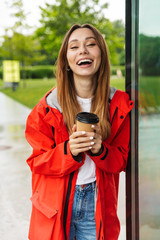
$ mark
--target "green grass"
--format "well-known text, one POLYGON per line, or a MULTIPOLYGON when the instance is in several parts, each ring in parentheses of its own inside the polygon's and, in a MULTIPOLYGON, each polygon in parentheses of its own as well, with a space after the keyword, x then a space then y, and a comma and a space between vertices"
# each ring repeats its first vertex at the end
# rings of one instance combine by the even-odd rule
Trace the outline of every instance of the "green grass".
MULTIPOLYGON (((11 88, 1 88, 0 91, 4 93, 10 97, 18 101, 24 105, 30 108, 33 108, 37 103, 47 92, 48 91, 56 85, 56 79, 50 79, 46 80, 38 79, 35 80, 31 79, 25 81, 25 85, 22 80, 19 86, 15 92, 13 92, 11 88)), ((123 78, 121 79, 111 79, 111 86, 113 86, 117 88, 118 89, 124 90, 125 86, 125 79, 123 78)), ((0 81, 0 86, 2 86, 2 81, 0 81)))
MULTIPOLYGON (((3 83, 4 82, 0 81, 0 91, 4 93, 14 99, 20 102, 30 108, 33 108, 37 103, 46 93, 48 91, 56 85, 56 80, 54 79, 42 80, 44 79, 35 79, 37 80, 29 79, 31 80, 26 80, 25 83, 21 81, 19 86, 15 92, 13 92, 11 88, 3 88, 3 83)), ((139 78, 139 104, 140 108, 145 110, 145 112, 149 112, 151 111, 155 112, 160 111, 160 96, 159 92, 160 86, 160 77, 144 77, 144 76, 139 78)), ((121 90, 125 90, 125 78, 118 78, 112 77, 111 80, 111 86, 113 86, 121 90)))
POLYGON ((143 104, 142 100, 145 99, 145 104, 150 107, 153 107, 160 106, 160 76, 156 77, 150 77, 144 76, 139 78, 139 89, 141 104, 143 104))
MULTIPOLYGON (((15 92, 13 92, 11 88, 3 88, 3 83, 4 82, 0 81, 0 91, 4 93, 14 99, 18 101, 24 105, 30 108, 33 108, 38 102, 46 93, 48 91, 56 85, 56 80, 54 79, 50 79, 46 80, 40 79, 32 80, 34 79, 30 79, 25 81, 25 85, 22 80, 19 86, 15 92)), ((146 113, 159 113, 160 111, 160 96, 159 92, 160 86, 160 77, 146 77, 144 76, 139 78, 139 103, 140 111, 145 114, 146 113)), ((111 86, 121 90, 125 90, 125 78, 119 78, 111 77, 111 86)))
POLYGON ((122 78, 112 78, 111 76, 111 80, 110 85, 116 88, 117 89, 125 91, 125 78, 124 77, 122 78))
POLYGON ((25 83, 22 81, 21 81, 19 86, 15 92, 10 88, 6 88, 0 89, 0 91, 4 93, 10 97, 16 100, 26 106, 30 108, 33 108, 37 103, 45 94, 48 91, 55 86, 57 80, 53 79, 44 80, 40 79, 34 80, 29 79, 31 80, 26 80, 25 83))

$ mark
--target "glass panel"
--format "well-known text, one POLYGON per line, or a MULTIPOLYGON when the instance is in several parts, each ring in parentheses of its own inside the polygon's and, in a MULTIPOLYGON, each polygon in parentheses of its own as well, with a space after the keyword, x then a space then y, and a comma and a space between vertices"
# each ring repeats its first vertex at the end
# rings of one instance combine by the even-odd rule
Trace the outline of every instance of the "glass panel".
POLYGON ((159 12, 160 6, 160 0, 139 0, 140 6, 139 31, 140 29, 139 38, 140 53, 139 57, 140 61, 139 92, 139 200, 140 230, 140 240, 156 240, 160 238, 160 169, 160 165, 159 161, 160 157, 160 85, 160 26, 159 28, 160 16, 159 12))
MULTIPOLYGON (((126 209, 125 204, 126 206, 125 199, 126 194, 125 191, 125 175, 127 175, 124 172, 120 173, 119 187, 118 204, 118 216, 120 221, 121 229, 120 234, 118 240, 126 240, 126 209)), ((122 20, 123 25, 124 24, 125 18, 125 0, 119 0, 117 3, 117 0, 109 0, 105 2, 108 2, 109 6, 105 13, 109 20, 113 22, 113 21, 120 20, 119 25, 122 20), (120 11, 118 10, 121 9, 120 11)), ((121 52, 123 53, 119 55, 119 59, 122 59, 120 60, 118 66, 116 66, 112 65, 111 68, 112 72, 111 81, 111 86, 124 91, 125 87, 124 66, 119 66, 119 64, 124 64, 123 61, 125 61, 125 56, 122 54, 125 52, 121 52)), ((104 0, 99 1, 103 4, 104 0)), ((119 51, 117 48, 117 52, 119 51)), ((124 33, 125 35, 125 30, 124 33)))

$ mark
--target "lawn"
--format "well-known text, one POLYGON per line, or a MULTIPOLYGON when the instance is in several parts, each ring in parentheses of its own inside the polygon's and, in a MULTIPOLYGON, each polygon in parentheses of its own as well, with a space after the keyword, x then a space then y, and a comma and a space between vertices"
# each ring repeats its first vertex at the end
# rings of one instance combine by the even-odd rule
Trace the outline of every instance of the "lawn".
POLYGON ((34 80, 30 79, 31 80, 26 80, 25 83, 22 81, 21 81, 19 86, 16 91, 12 91, 12 89, 10 88, 6 88, 0 89, 0 91, 4 93, 14 99, 20 102, 26 106, 30 108, 33 108, 36 104, 45 94, 48 91, 55 86, 56 82, 55 79, 51 79, 47 80, 38 79, 34 80))
MULTIPOLYGON (((56 80, 54 79, 45 79, 47 80, 40 79, 32 80, 34 79, 30 79, 25 81, 25 83, 21 80, 20 85, 14 93, 11 88, 2 88, 3 83, 4 82, 0 81, 0 91, 1 91, 7 95, 20 102, 30 108, 33 108, 36 104, 45 94, 48 91, 56 85, 56 80)), ((147 112, 147 113, 151 111, 155 112, 160 111, 160 97, 159 93, 160 85, 160 77, 147 77, 143 76, 145 77, 140 77, 139 82, 139 107, 147 112)), ((117 88, 117 89, 124 90, 125 88, 125 79, 123 78, 116 78, 111 77, 111 86, 113 86, 117 88)))
MULTIPOLYGON (((56 85, 56 80, 54 79, 43 80, 41 79, 37 79, 35 80, 31 79, 25 81, 25 85, 22 80, 19 86, 15 92, 10 88, 1 88, 0 91, 4 93, 14 99, 20 102, 26 106, 30 108, 33 108, 36 104, 45 94, 48 91, 56 85)), ((111 86, 113 86, 117 88, 118 89, 124 90, 125 86, 125 79, 123 78, 119 79, 111 79, 111 86)), ((2 86, 2 81, 0 81, 0 86, 2 86)))
POLYGON ((155 77, 149 76, 149 77, 144 76, 139 78, 139 95, 140 103, 142 106, 143 107, 147 106, 151 107, 155 107, 160 106, 160 75, 159 77, 155 77))

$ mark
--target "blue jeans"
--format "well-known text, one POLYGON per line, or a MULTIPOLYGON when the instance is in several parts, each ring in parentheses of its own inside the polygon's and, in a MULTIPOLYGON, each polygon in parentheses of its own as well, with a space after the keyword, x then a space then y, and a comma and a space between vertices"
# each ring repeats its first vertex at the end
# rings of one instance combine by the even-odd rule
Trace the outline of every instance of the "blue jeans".
POLYGON ((71 222, 70 229, 70 233, 69 240, 96 240, 96 234, 95 213, 95 194, 96 182, 92 182, 94 183, 86 184, 83 188, 82 185, 76 185, 74 198, 72 212, 71 222))

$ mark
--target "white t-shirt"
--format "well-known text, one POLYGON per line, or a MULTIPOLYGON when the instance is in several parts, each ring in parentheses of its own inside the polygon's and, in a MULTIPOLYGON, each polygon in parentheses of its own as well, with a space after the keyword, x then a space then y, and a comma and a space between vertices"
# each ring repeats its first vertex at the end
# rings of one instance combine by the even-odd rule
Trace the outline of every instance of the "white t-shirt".
MULTIPOLYGON (((77 185, 87 184, 95 181, 96 179, 96 168, 95 164, 91 158, 85 153, 85 161, 83 165, 79 168, 79 171, 76 184, 77 185)), ((78 101, 81 107, 84 112, 90 112, 91 104, 91 98, 81 98, 77 96, 78 101)))

